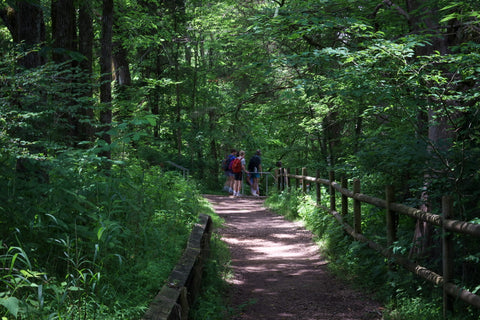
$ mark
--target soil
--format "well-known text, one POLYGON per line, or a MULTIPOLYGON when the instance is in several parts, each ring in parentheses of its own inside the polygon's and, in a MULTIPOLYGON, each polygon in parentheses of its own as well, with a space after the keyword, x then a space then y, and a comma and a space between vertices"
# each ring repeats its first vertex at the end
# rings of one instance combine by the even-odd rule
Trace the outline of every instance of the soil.
POLYGON ((231 306, 237 310, 233 318, 235 320, 245 319, 266 320, 291 319, 314 320, 365 320, 382 319, 380 304, 366 294, 352 289, 348 284, 337 278, 328 271, 327 262, 319 253, 319 249, 312 239, 312 234, 298 222, 291 222, 263 207, 263 199, 250 197, 205 196, 213 206, 217 214, 225 220, 224 228, 216 230, 231 249, 232 269, 234 274, 231 280, 231 306))

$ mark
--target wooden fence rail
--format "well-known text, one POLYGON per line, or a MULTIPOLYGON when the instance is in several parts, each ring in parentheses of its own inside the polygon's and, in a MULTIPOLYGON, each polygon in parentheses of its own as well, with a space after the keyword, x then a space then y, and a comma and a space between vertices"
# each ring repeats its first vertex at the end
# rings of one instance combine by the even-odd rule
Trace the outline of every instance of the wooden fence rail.
POLYGON ((212 229, 212 221, 210 216, 201 213, 199 221, 194 227, 192 231, 185 250, 180 260, 171 273, 166 283, 161 289, 151 303, 142 320, 187 320, 190 306, 193 304, 200 290, 204 262, 208 255, 209 251, 209 245, 212 229))
POLYGON ((394 192, 391 186, 386 186, 386 199, 380 199, 360 193, 360 181, 356 179, 353 182, 353 190, 348 190, 346 179, 343 178, 340 184, 334 181, 335 174, 332 170, 329 175, 329 179, 321 179, 317 170, 316 177, 307 176, 306 169, 302 169, 302 174, 291 174, 289 169, 279 167, 275 173, 278 189, 282 190, 289 189, 290 179, 295 179, 295 187, 301 187, 305 193, 307 182, 315 183, 317 198, 317 206, 325 210, 335 217, 338 222, 342 225, 343 229, 355 239, 365 243, 370 247, 411 272, 435 284, 443 287, 444 297, 443 301, 444 319, 452 309, 452 298, 458 298, 477 308, 480 308, 480 296, 462 288, 452 282, 453 268, 453 240, 451 232, 480 237, 480 225, 463 221, 451 219, 452 213, 452 200, 446 195, 442 200, 442 216, 426 212, 394 202, 394 192), (396 238, 395 213, 409 216, 442 228, 442 246, 443 276, 436 273, 411 261, 405 257, 394 253, 390 249, 396 238), (361 203, 366 203, 386 209, 387 239, 387 248, 365 237, 361 232, 361 203), (329 188, 330 206, 326 207, 320 204, 320 185, 324 185, 329 188), (350 226, 344 219, 348 212, 348 198, 353 199, 354 226, 350 226), (342 207, 340 213, 336 209, 336 191, 342 195, 342 207))

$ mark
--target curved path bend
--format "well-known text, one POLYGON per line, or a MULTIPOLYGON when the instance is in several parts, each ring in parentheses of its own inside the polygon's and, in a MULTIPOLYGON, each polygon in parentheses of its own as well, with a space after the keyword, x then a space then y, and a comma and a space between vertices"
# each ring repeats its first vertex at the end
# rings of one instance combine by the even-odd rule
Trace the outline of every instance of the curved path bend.
POLYGON ((382 319, 380 305, 367 295, 349 288, 347 284, 336 278, 327 270, 327 262, 319 255, 318 248, 312 240, 312 234, 299 223, 289 221, 263 207, 263 200, 258 198, 217 196, 204 196, 209 200, 218 215, 225 220, 225 227, 217 231, 230 248, 234 276, 231 280, 231 306, 237 310, 233 319, 277 320, 282 319, 309 320, 365 320, 382 319))

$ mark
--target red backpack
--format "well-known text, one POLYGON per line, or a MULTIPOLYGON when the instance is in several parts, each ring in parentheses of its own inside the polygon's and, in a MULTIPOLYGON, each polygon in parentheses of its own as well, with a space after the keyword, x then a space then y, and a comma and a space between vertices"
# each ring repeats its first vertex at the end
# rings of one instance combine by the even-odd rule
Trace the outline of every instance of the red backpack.
POLYGON ((240 173, 242 170, 242 166, 241 159, 242 158, 238 157, 233 160, 232 169, 233 173, 240 173))

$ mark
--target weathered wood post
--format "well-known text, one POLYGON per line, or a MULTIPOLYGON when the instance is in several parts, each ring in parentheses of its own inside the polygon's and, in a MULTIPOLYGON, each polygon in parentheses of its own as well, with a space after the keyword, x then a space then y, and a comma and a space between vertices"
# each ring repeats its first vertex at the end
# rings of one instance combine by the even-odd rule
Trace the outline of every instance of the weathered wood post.
MULTIPOLYGON (((354 213, 354 232, 360 234, 361 232, 361 201, 354 199, 353 203, 354 213)), ((354 196, 359 193, 360 193, 360 182, 358 179, 354 179, 353 184, 353 190, 354 196)))
POLYGON ((330 171, 329 174, 329 183, 330 203, 330 210, 335 212, 336 208, 335 189, 333 188, 332 183, 334 182, 335 176, 334 171, 330 171))
POLYGON ((316 171, 316 204, 319 205, 321 204, 321 185, 318 180, 319 180, 320 176, 320 172, 318 168, 316 171))
MULTIPOLYGON (((299 181, 298 177, 296 177, 295 180, 295 187, 298 191, 299 185, 299 181)), ((295 176, 297 176, 299 175, 299 171, 298 168, 295 168, 295 176)))
POLYGON ((286 189, 288 191, 290 184, 289 178, 288 175, 290 171, 290 169, 289 168, 285 168, 284 171, 284 190, 286 189))
POLYGON ((453 310, 453 298, 449 296, 446 290, 446 283, 451 282, 453 278, 453 234, 445 229, 445 220, 449 219, 453 217, 453 203, 452 199, 448 196, 442 196, 442 242, 443 264, 443 318, 448 319, 450 315, 453 310))
MULTIPOLYGON (((341 213, 344 217, 348 215, 348 197, 343 194, 342 193, 341 200, 341 213)), ((341 187, 347 189, 348 187, 348 181, 346 177, 342 177, 341 182, 341 187)))
POLYGON ((391 248, 396 240, 396 219, 395 212, 390 208, 391 204, 395 201, 394 196, 394 189, 392 185, 386 187, 386 214, 387 236, 387 246, 391 251, 391 248))
POLYGON ((307 169, 306 167, 302 167, 302 177, 301 181, 302 185, 302 190, 305 195, 307 192, 307 183, 305 179, 305 178, 307 175, 307 169))

